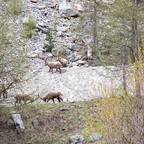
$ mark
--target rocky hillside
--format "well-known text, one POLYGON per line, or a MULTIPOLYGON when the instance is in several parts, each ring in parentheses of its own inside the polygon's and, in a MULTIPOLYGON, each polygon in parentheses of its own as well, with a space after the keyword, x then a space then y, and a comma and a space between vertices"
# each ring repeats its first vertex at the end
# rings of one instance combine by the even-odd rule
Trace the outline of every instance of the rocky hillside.
MULTIPOLYGON (((114 67, 108 67, 108 69, 100 66, 96 67, 92 67, 89 65, 91 61, 83 60, 83 56, 80 53, 83 48, 83 44, 76 39, 76 35, 73 35, 71 30, 73 23, 77 23, 80 15, 83 10, 83 1, 75 1, 66 2, 62 0, 29 0, 24 0, 23 2, 25 8, 22 10, 24 11, 22 19, 23 22, 27 21, 27 12, 29 12, 33 17, 36 23, 36 35, 33 35, 32 38, 28 39, 27 45, 31 48, 31 52, 29 52, 29 56, 31 59, 31 68, 25 78, 13 89, 9 90, 10 98, 4 101, 2 105, 9 106, 13 106, 14 102, 13 96, 17 93, 27 93, 35 96, 39 93, 41 97, 47 93, 52 90, 58 90, 63 93, 63 97, 65 102, 72 101, 79 101, 88 100, 99 96, 98 87, 100 82, 101 84, 109 86, 110 84, 110 77, 112 74, 109 69, 114 69, 114 67), (55 56, 50 52, 46 52, 43 48, 45 44, 49 44, 46 38, 46 34, 48 31, 52 31, 52 36, 54 40, 55 49, 60 46, 65 53, 65 57, 69 60, 69 64, 67 68, 62 68, 62 74, 56 73, 53 74, 49 72, 49 68, 45 65, 43 60, 45 56, 52 61, 55 61, 55 56)), ((118 87, 121 81, 121 77, 114 78, 114 79, 118 87)), ((43 101, 39 100, 35 103, 40 103, 43 101)))

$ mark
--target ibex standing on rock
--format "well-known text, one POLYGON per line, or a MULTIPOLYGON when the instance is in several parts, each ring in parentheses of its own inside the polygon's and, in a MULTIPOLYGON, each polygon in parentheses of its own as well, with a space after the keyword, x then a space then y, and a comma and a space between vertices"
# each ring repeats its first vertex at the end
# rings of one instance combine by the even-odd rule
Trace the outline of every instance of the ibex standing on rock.
POLYGON ((53 100, 53 103, 55 103, 54 100, 55 98, 58 99, 59 102, 63 101, 63 99, 64 98, 60 97, 64 95, 60 92, 58 91, 52 91, 47 94, 42 98, 39 99, 41 99, 45 102, 50 102, 48 101, 53 100))
POLYGON ((53 68, 56 68, 56 73, 58 70, 58 68, 60 73, 61 73, 61 69, 62 65, 60 62, 51 62, 47 61, 47 58, 45 58, 45 65, 48 65, 49 67, 49 73, 51 69, 53 74, 53 68))

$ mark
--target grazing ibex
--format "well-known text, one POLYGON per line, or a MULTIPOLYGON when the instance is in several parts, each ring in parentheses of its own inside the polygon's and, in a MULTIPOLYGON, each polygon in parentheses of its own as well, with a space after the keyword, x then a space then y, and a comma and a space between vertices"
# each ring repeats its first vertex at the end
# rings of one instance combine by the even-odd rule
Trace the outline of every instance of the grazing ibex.
POLYGON ((51 62, 47 61, 47 58, 45 58, 45 65, 48 65, 49 67, 49 73, 51 69, 53 74, 53 68, 56 68, 56 73, 58 70, 58 68, 60 73, 61 73, 61 69, 62 65, 60 62, 51 62))
POLYGON ((60 96, 63 96, 61 92, 57 91, 52 91, 47 94, 42 98, 39 99, 41 99, 45 102, 50 102, 48 101, 53 100, 53 103, 56 103, 54 101, 55 97, 59 102, 63 101, 63 98, 60 96))
POLYGON ((68 64, 68 60, 64 59, 65 58, 58 57, 58 61, 62 64, 63 67, 67 67, 68 64))
POLYGON ((39 98, 33 99, 35 98, 27 94, 16 94, 14 98, 16 99, 15 104, 16 107, 16 103, 22 104, 21 103, 22 100, 24 103, 25 105, 27 101, 31 101, 29 102, 32 103, 38 99, 39 98))

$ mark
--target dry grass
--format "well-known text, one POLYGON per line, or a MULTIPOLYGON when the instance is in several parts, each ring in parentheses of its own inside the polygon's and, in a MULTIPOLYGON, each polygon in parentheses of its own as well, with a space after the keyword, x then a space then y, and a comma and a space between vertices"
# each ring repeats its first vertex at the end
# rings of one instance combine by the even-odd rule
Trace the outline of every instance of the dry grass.
POLYGON ((65 103, 51 104, 53 103, 35 105, 19 106, 18 106, 14 108, 1 108, 0 111, 1 118, 0 119, 0 123, 2 124, 0 127, 0 143, 13 144, 24 144, 28 143, 37 144, 68 144, 69 142, 69 138, 71 135, 78 134, 84 134, 85 125, 83 117, 81 117, 85 115, 85 108, 88 107, 88 110, 95 102, 93 101, 84 101, 86 102, 65 103), (21 133, 17 133, 16 129, 7 127, 7 123, 11 116, 10 111, 11 111, 14 110, 21 114, 21 116, 25 126, 25 132, 21 133), (63 106, 68 106, 71 108, 70 111, 60 111, 60 107, 62 107, 63 106), (32 124, 32 120, 34 119, 37 118, 39 122, 39 125, 35 127, 32 124))

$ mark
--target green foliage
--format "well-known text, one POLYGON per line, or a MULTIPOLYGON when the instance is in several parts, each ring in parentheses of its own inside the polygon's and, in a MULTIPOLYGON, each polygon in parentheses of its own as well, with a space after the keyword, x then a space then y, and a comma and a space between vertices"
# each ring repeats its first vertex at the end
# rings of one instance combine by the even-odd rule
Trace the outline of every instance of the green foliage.
POLYGON ((122 64, 122 48, 125 47, 125 61, 128 62, 127 58, 129 54, 134 62, 134 58, 133 54, 135 50, 134 44, 135 42, 135 36, 134 31, 136 27, 137 26, 138 26, 137 31, 137 39, 140 39, 144 37, 143 34, 143 29, 144 25, 143 20, 143 14, 142 9, 144 2, 142 1, 138 1, 137 11, 133 10, 135 9, 135 5, 134 0, 115 0, 113 4, 107 4, 102 2, 102 0, 98 1, 94 0, 90 0, 85 3, 86 4, 85 9, 80 19, 79 26, 74 26, 74 30, 77 27, 76 31, 76 36, 82 39, 82 40, 86 39, 90 39, 91 40, 88 44, 91 49, 92 47, 93 53, 93 58, 96 64, 103 65, 115 65, 117 66, 122 64), (80 31, 80 36, 78 33, 77 35, 77 31, 80 31), (105 53, 105 51, 107 52, 109 53, 105 53))
POLYGON ((6 2, 10 3, 9 4, 9 8, 8 6, 9 12, 10 13, 17 16, 20 14, 22 5, 22 1, 20 0, 7 0, 6 2))
POLYGON ((51 31, 48 31, 46 38, 46 40, 50 43, 48 44, 44 44, 44 47, 43 48, 48 52, 52 52, 52 50, 54 47, 54 42, 51 31))
POLYGON ((54 42, 53 39, 51 31, 48 31, 46 38, 47 42, 48 40, 49 42, 50 43, 54 42))
POLYGON ((36 34, 35 31, 36 26, 35 22, 30 14, 28 17, 28 21, 23 23, 23 27, 25 30, 26 39, 27 38, 31 38, 33 34, 34 36, 36 34))
POLYGON ((95 101, 96 105, 95 107, 92 107, 90 112, 89 113, 86 111, 87 114, 84 118, 86 122, 88 133, 97 132, 101 133, 103 135, 104 139, 103 138, 104 143, 116 143, 117 140, 120 143, 142 143, 144 138, 143 136, 144 120, 144 112, 143 108, 144 104, 144 70, 143 72, 144 67, 143 63, 144 61, 143 52, 139 46, 138 51, 138 58, 134 64, 131 63, 131 59, 129 62, 129 67, 126 69, 127 73, 127 95, 125 91, 121 85, 121 90, 119 94, 113 83, 113 80, 111 80, 111 84, 110 88, 105 87, 102 85, 99 86, 99 93, 101 97, 100 99, 95 101), (139 91, 139 95, 135 95, 137 90, 139 91), (137 87, 137 84, 139 84, 139 87, 137 87))
POLYGON ((51 44, 47 45, 49 44, 44 44, 44 47, 43 48, 48 52, 52 52, 53 47, 54 49, 54 44, 51 44))

